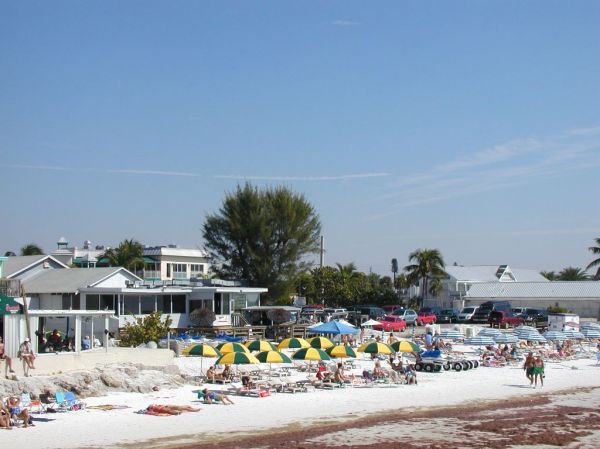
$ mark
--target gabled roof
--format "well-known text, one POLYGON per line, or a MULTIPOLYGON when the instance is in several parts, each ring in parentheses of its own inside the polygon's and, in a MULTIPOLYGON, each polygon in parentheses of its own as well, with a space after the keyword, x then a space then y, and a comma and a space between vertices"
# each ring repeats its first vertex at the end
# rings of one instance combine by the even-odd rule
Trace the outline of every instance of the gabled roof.
POLYGON ((93 287, 117 273, 122 272, 132 281, 141 281, 141 279, 122 267, 109 267, 105 268, 78 268, 66 270, 47 270, 32 278, 23 282, 24 287, 26 294, 61 293, 77 293, 79 289, 93 287))
POLYGON ((15 256, 9 257, 5 260, 4 265, 3 273, 6 278, 11 278, 32 267, 47 260, 51 260, 64 268, 69 268, 69 267, 50 255, 33 255, 31 256, 15 256))
POLYGON ((500 298, 504 299, 513 298, 563 298, 567 299, 586 298, 596 298, 600 299, 600 281, 548 281, 546 282, 499 282, 477 283, 472 284, 465 295, 469 298, 500 298))
POLYGON ((453 280, 460 282, 497 282, 512 281, 513 277, 515 282, 550 282, 535 270, 527 269, 515 268, 505 265, 486 265, 464 266, 453 266, 446 266, 445 270, 453 280), (500 280, 499 275, 503 277, 500 280))

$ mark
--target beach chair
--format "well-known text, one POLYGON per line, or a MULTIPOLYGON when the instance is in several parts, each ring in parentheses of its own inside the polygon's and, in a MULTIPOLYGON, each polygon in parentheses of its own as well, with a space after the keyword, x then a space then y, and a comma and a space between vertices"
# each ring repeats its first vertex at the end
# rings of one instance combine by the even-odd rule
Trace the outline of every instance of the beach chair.
POLYGON ((69 410, 80 410, 84 408, 85 408, 85 403, 81 401, 76 397, 75 393, 71 391, 67 391, 65 394, 65 401, 67 406, 69 410))
POLYGON ((41 413, 45 412, 45 408, 41 400, 32 400, 30 394, 31 393, 23 393, 21 396, 21 406, 24 408, 28 408, 31 413, 35 413, 37 410, 37 413, 41 413))
POLYGON ((61 391, 57 391, 54 395, 54 402, 47 407, 47 409, 50 409, 56 412, 59 411, 68 411, 68 404, 65 397, 65 392, 61 391))

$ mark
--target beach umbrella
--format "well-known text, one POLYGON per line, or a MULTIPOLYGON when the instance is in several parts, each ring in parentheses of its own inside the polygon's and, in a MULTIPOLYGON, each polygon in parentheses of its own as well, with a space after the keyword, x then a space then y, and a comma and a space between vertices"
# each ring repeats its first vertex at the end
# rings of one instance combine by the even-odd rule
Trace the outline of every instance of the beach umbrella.
POLYGON ((566 330, 563 332, 568 339, 584 339, 585 337, 585 335, 579 331, 578 331, 570 329, 568 330, 566 330))
POLYGON ((235 352, 250 353, 250 352, 247 347, 240 343, 234 342, 226 342, 217 346, 217 349, 223 354, 231 353, 235 352))
POLYGON ((485 346, 494 345, 495 343, 494 339, 490 336, 481 335, 477 335, 477 336, 472 337, 465 340, 465 344, 467 345, 476 346, 485 346))
POLYGON ((297 360, 320 361, 327 361, 332 359, 330 357, 324 350, 316 348, 309 347, 307 348, 302 348, 298 350, 292 355, 292 359, 297 360))
POLYGON ((546 340, 555 341, 563 341, 567 339, 567 337, 563 332, 557 331, 548 331, 543 334, 543 335, 546 340))
POLYGON ((381 322, 373 319, 369 319, 369 320, 363 323, 362 324, 363 327, 371 327, 373 326, 382 324, 381 322))
POLYGON ((581 327, 584 328, 595 328, 600 330, 600 325, 599 323, 589 322, 588 323, 582 324, 581 327))
POLYGON ((229 365, 252 364, 260 364, 259 360, 253 355, 249 352, 231 352, 222 355, 215 363, 215 365, 229 365))
POLYGON ((373 354, 391 354, 393 351, 387 344, 373 340, 371 340, 362 344, 356 351, 366 353, 373 354))
POLYGON ((548 341, 541 334, 537 333, 532 333, 526 334, 528 333, 524 333, 520 335, 518 335, 518 339, 528 341, 544 342, 548 341))
POLYGON ((526 325, 522 325, 517 327, 514 329, 514 332, 529 331, 531 331, 538 332, 537 328, 530 326, 526 325))
POLYGON ((451 340, 455 341, 456 340, 463 340, 464 338, 463 334, 460 332, 456 330, 444 330, 439 336, 439 338, 451 340))
POLYGON ((336 320, 332 320, 332 321, 313 327, 308 330, 310 333, 333 334, 338 335, 355 334, 360 331, 353 326, 341 322, 336 320))
POLYGON ((310 344, 310 346, 314 348, 327 349, 334 346, 334 343, 329 339, 328 338, 319 336, 320 337, 314 337, 308 340, 310 344))
POLYGON ((492 338, 502 334, 502 333, 499 329, 493 328, 484 328, 476 335, 481 336, 488 336, 492 337, 492 338))
POLYGON ((419 352, 420 350, 419 346, 415 343, 411 341, 405 340, 401 340, 391 344, 390 346, 393 350, 397 352, 408 353, 419 352))
POLYGON ((279 351, 267 350, 268 351, 263 351, 256 354, 256 358, 262 363, 269 363, 269 377, 271 377, 271 365, 274 363, 293 363, 289 356, 279 351))
POLYGON ((272 343, 265 340, 262 340, 258 339, 256 340, 250 341, 245 344, 246 348, 251 351, 276 351, 277 347, 273 344, 272 343))
POLYGON ((587 338, 600 338, 600 329, 598 329, 594 327, 582 327, 581 329, 581 333, 587 338))
POLYGON ((183 350, 182 355, 185 356, 192 356, 201 357, 201 374, 203 369, 203 358, 205 357, 212 358, 221 357, 222 354, 215 348, 207 344, 194 344, 190 345, 183 350))
POLYGON ((280 344, 279 342, 278 348, 279 350, 284 349, 293 349, 308 348, 311 346, 310 345, 305 339, 301 338, 285 338, 280 344))
POLYGON ((338 345, 330 347, 326 350, 327 354, 331 357, 338 358, 354 358, 357 356, 354 350, 350 346, 342 345, 338 345))
POLYGON ((494 338, 495 343, 502 344, 507 344, 516 343, 520 340, 519 339, 516 335, 512 334, 506 334, 502 333, 494 338))

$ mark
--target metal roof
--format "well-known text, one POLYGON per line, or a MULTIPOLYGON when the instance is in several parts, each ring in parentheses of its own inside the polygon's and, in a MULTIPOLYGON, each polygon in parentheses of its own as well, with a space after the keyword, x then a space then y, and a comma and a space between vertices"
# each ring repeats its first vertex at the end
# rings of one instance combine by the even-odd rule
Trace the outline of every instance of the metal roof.
POLYGON ((106 268, 86 268, 47 270, 27 280, 23 281, 24 289, 27 294, 60 293, 76 293, 80 288, 92 287, 119 272, 122 272, 133 281, 139 281, 139 278, 122 267, 108 267, 106 268))
POLYGON ((30 267, 34 266, 47 260, 51 260, 65 268, 69 267, 53 257, 49 255, 33 255, 31 256, 12 256, 7 258, 4 262, 3 274, 6 278, 12 277, 30 267))
POLYGON ((513 268, 509 266, 495 265, 456 266, 455 264, 444 268, 445 271, 455 280, 460 282, 464 281, 475 282, 499 282, 497 275, 499 268, 501 267, 513 274, 516 282, 550 282, 537 271, 531 269, 513 268))
POLYGON ((472 284, 466 293, 466 297, 471 298, 570 298, 596 298, 600 299, 600 281, 548 281, 546 282, 499 282, 477 283, 472 284))
POLYGON ((143 254, 145 256, 175 256, 182 257, 205 258, 209 257, 206 251, 200 249, 194 248, 156 247, 148 247, 144 249, 143 254))

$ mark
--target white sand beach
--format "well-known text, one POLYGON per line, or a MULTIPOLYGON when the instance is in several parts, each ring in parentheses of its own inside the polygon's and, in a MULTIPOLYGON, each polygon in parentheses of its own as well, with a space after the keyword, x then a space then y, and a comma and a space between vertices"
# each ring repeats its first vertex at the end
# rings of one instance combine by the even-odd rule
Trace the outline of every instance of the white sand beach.
MULTIPOLYGON (((105 404, 128 405, 126 409, 105 411, 95 409, 35 415, 36 427, 26 429, 0 430, 0 446, 38 449, 98 447, 115 448, 130 445, 148 448, 177 446, 290 426, 310 426, 317 423, 354 419, 388 410, 414 410, 498 400, 510 398, 533 397, 576 387, 600 387, 600 368, 593 358, 546 363, 546 383, 542 389, 532 389, 519 365, 499 368, 482 367, 463 372, 419 373, 417 385, 361 387, 314 391, 306 393, 279 393, 263 398, 231 396, 236 405, 201 404, 193 392, 198 386, 190 386, 148 394, 122 393, 84 399, 88 406, 105 404), (136 414, 137 410, 146 408, 150 404, 198 405, 202 410, 198 412, 165 417, 136 414)), ((175 359, 183 371, 196 370, 199 365, 198 359, 175 359)), ((371 365, 369 360, 359 362, 366 367, 371 365)), ((212 389, 222 389, 222 386, 208 385, 212 389)), ((599 395, 600 390, 594 390, 592 394, 599 395)))

